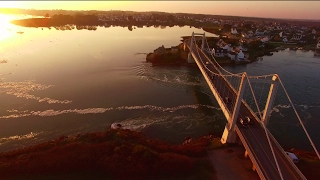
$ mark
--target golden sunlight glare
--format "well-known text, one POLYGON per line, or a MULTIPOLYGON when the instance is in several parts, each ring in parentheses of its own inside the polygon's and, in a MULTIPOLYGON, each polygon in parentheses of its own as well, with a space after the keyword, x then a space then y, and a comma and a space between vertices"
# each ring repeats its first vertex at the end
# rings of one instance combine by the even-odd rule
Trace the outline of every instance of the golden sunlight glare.
POLYGON ((0 6, 0 7, 7 8, 16 8, 19 3, 20 2, 12 1, 1 1, 0 6))
POLYGON ((12 19, 10 16, 2 14, 0 14, 0 41, 6 38, 7 38, 13 34, 12 30, 10 28, 11 25, 10 22, 12 19))

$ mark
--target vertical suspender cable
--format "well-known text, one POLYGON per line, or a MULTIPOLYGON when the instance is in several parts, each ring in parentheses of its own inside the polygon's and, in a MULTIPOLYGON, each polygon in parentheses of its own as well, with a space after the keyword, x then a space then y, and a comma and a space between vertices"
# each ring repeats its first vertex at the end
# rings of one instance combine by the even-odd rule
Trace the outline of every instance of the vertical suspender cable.
MULTIPOLYGON (((283 176, 279 165, 274 152, 269 136, 268 131, 267 133, 267 129, 264 123, 263 122, 261 123, 266 134, 267 139, 272 153, 274 159, 276 164, 277 168, 278 169, 281 180, 283 180, 283 176)), ((260 109, 258 105, 254 94, 253 91, 251 84, 248 77, 246 75, 248 83, 254 99, 256 105, 260 116, 260 119, 262 119, 262 115, 260 109)))

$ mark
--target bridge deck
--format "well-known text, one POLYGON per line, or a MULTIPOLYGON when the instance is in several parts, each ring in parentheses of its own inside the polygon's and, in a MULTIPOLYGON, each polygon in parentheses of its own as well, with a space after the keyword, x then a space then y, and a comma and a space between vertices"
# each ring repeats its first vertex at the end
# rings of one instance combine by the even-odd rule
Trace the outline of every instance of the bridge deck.
MULTIPOLYGON (((248 116, 254 119, 254 125, 244 128, 237 121, 236 127, 236 131, 246 149, 249 153, 249 156, 256 168, 259 175, 261 179, 267 179, 274 180, 281 179, 279 172, 266 136, 264 129, 252 113, 252 110, 247 106, 245 104, 244 100, 242 100, 239 112, 239 116, 242 117, 248 116)), ((237 95, 235 91, 229 86, 226 79, 221 76, 211 76, 209 70, 217 74, 221 74, 217 67, 210 63, 206 64, 207 61, 211 61, 201 49, 194 43, 192 46, 194 48, 190 51, 198 66, 205 78, 210 87, 214 93, 215 96, 218 101, 223 101, 224 103, 219 103, 220 107, 228 109, 224 113, 228 120, 232 111, 232 104, 226 102, 225 97, 227 96, 232 99, 235 99, 237 95)), ((292 162, 287 156, 284 152, 282 148, 277 142, 273 136, 269 132, 270 141, 279 166, 284 180, 291 180, 306 179, 300 171, 292 162)), ((187 46, 190 50, 190 46, 186 43, 187 46)))

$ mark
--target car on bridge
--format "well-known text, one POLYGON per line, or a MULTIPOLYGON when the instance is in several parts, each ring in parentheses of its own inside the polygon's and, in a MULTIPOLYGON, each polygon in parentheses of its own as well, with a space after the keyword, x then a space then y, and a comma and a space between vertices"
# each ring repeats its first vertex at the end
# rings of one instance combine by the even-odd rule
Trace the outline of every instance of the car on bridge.
POLYGON ((239 121, 244 128, 248 128, 249 122, 248 123, 248 119, 244 118, 241 118, 240 116, 239 121))
POLYGON ((245 119, 247 120, 248 124, 253 125, 254 125, 254 120, 248 116, 246 116, 245 119))
POLYGON ((294 163, 298 163, 299 161, 299 160, 295 154, 290 152, 285 151, 285 152, 288 156, 293 162, 294 163))

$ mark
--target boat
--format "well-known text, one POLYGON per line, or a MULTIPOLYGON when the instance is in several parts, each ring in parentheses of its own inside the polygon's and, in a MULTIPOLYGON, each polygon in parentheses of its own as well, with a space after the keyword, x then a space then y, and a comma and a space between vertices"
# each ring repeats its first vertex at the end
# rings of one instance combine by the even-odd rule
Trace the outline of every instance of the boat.
POLYGON ((112 123, 111 125, 111 129, 123 129, 122 125, 119 123, 112 123))

